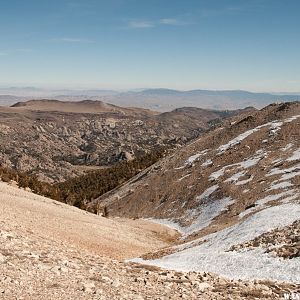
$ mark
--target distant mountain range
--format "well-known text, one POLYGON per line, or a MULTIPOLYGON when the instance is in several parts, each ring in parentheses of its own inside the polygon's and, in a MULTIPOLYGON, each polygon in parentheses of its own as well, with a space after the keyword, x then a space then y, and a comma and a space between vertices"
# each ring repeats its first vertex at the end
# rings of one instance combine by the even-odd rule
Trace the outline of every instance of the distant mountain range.
POLYGON ((284 94, 256 93, 240 90, 196 90, 184 91, 162 88, 147 89, 127 91, 101 90, 102 89, 80 90, 60 89, 54 90, 38 89, 33 87, 19 88, 12 87, 10 88, 0 88, 0 105, 8 106, 20 101, 26 101, 32 99, 43 99, 43 98, 67 101, 98 100, 121 106, 130 107, 128 106, 140 107, 163 112, 186 106, 191 107, 201 107, 201 108, 222 110, 227 109, 237 109, 249 106, 253 106, 257 108, 261 108, 271 103, 278 102, 295 101, 300 100, 300 95, 292 94, 284 94))

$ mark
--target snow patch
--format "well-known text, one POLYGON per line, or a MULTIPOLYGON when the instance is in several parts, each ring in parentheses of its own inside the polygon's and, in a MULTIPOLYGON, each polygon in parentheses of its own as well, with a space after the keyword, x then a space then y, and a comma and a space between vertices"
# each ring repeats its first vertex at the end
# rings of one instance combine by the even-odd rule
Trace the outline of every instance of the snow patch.
POLYGON ((185 162, 183 166, 175 168, 177 170, 185 168, 187 166, 192 166, 193 163, 200 157, 204 155, 208 152, 208 149, 206 149, 197 154, 190 156, 185 162))
POLYGON ((272 123, 270 127, 269 136, 273 136, 276 135, 279 130, 280 130, 282 125, 283 125, 283 122, 275 122, 273 123, 272 123))
POLYGON ((204 163, 203 162, 201 166, 203 166, 203 167, 212 165, 213 163, 211 159, 206 160, 204 163))
POLYGON ((286 191, 278 194, 270 195, 258 200, 255 202, 255 206, 242 212, 239 214, 239 218, 242 218, 256 211, 258 211, 268 207, 267 205, 269 202, 278 200, 284 197, 288 197, 280 201, 282 203, 287 203, 292 200, 296 199, 298 197, 298 193, 294 189, 292 190, 286 191))
POLYGON ((214 185, 210 187, 205 190, 201 195, 196 198, 198 200, 202 200, 208 198, 212 193, 216 191, 219 187, 218 185, 214 185))
POLYGON ((188 174, 184 176, 177 180, 179 181, 179 182, 188 177, 192 175, 190 174, 188 174))
POLYGON ((193 233, 201 230, 210 225, 214 218, 218 216, 223 212, 227 210, 228 206, 234 203, 233 199, 229 197, 226 197, 221 199, 211 200, 206 203, 201 205, 200 211, 195 209, 187 211, 186 214, 186 218, 195 218, 191 225, 184 227, 180 225, 172 220, 166 219, 146 219, 153 222, 165 225, 170 227, 178 231, 185 237, 189 236, 193 233))
MULTIPOLYGON (((146 218, 143 220, 147 220, 152 222, 155 223, 159 224, 164 225, 172 229, 176 230, 182 234, 183 233, 182 228, 184 228, 177 223, 171 220, 167 219, 158 219, 150 218, 146 218)), ((183 205, 184 207, 184 204, 183 205)))
POLYGON ((239 178, 245 175, 245 173, 246 172, 243 171, 239 172, 233 175, 229 178, 224 181, 225 182, 235 182, 239 180, 239 178))
POLYGON ((240 252, 231 251, 227 252, 230 247, 253 239, 264 233, 276 228, 289 225, 300 218, 300 204, 283 204, 278 206, 270 207, 251 216, 245 220, 231 227, 210 235, 206 236, 199 241, 205 241, 200 245, 151 261, 145 261, 141 259, 135 259, 134 261, 158 266, 163 268, 172 269, 179 271, 198 271, 211 272, 234 279, 242 279, 246 280, 257 279, 265 279, 299 283, 300 279, 300 259, 283 260, 265 253, 263 249, 259 248, 252 250, 240 252))
POLYGON ((293 184, 287 181, 283 181, 283 182, 276 183, 272 183, 270 188, 268 189, 269 191, 272 190, 279 189, 283 189, 293 186, 293 184))
POLYGON ((240 144, 242 140, 246 139, 248 136, 255 132, 259 130, 258 128, 254 128, 254 129, 249 130, 239 135, 235 138, 231 140, 226 144, 222 145, 217 149, 219 150, 218 154, 222 154, 223 153, 227 150, 231 148, 236 145, 240 144))
POLYGON ((289 118, 284 120, 285 123, 288 123, 293 121, 299 118, 300 118, 300 115, 297 115, 293 116, 289 118))
MULTIPOLYGON (((282 175, 280 179, 277 180, 273 183, 276 183, 276 181, 279 185, 282 181, 285 182, 289 182, 287 181, 297 176, 300 176, 300 164, 296 164, 295 166, 288 168, 284 169, 274 168, 270 170, 266 176, 281 175, 282 175)), ((281 184, 285 184, 283 183, 281 183, 281 184)))
POLYGON ((288 143, 285 147, 281 148, 280 150, 284 152, 292 148, 293 146, 293 144, 292 143, 288 143))
POLYGON ((222 145, 218 148, 218 154, 222 154, 223 153, 234 146, 239 144, 245 139, 252 134, 258 131, 262 128, 270 126, 270 130, 269 135, 275 135, 280 130, 282 125, 285 123, 291 122, 296 119, 300 117, 300 115, 296 115, 292 117, 287 119, 286 118, 283 122, 275 121, 269 122, 262 125, 258 126, 243 133, 231 140, 226 144, 222 145))
POLYGON ((287 161, 291 161, 300 160, 300 148, 298 149, 297 150, 293 152, 292 156, 287 159, 287 161))
POLYGON ((252 181, 253 177, 251 176, 250 178, 236 182, 235 184, 236 186, 243 185, 251 181, 252 181))
POLYGON ((264 205, 269 202, 277 200, 285 196, 287 196, 294 195, 296 191, 294 190, 291 190, 277 194, 267 196, 261 199, 256 201, 256 204, 259 205, 264 205))
MULTIPOLYGON (((216 171, 212 173, 209 177, 210 181, 215 180, 224 175, 227 169, 235 166, 238 170, 239 168, 246 169, 256 165, 260 160, 267 156, 267 153, 260 149, 261 150, 256 151, 255 155, 249 158, 242 161, 242 162, 229 165, 223 167, 219 170, 216 171)), ((240 172, 235 175, 242 177, 240 176, 245 175, 240 172)), ((235 180, 227 179, 229 181, 233 181, 235 180)), ((232 178, 235 179, 235 177, 232 178)))

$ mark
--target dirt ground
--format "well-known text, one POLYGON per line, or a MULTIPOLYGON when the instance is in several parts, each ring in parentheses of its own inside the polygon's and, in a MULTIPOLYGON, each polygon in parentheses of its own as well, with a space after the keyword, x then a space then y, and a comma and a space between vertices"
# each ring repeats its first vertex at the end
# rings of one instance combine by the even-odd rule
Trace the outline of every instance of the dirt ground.
POLYGON ((24 191, 0 182, 0 222, 8 223, 25 231, 35 233, 44 238, 58 240, 62 242, 66 242, 73 246, 87 250, 94 254, 107 256, 116 259, 128 259, 169 245, 177 235, 176 231, 164 226, 143 220, 134 220, 118 218, 113 219, 109 219, 94 215, 59 202, 24 191))

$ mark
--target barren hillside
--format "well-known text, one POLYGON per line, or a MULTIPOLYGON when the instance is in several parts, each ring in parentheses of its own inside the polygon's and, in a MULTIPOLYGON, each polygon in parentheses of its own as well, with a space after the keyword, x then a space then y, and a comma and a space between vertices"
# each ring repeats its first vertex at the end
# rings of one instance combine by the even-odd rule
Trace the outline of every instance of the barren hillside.
POLYGON ((299 260, 300 251, 299 244, 299 223, 295 222, 300 219, 300 175, 299 171, 300 103, 287 103, 271 105, 246 117, 237 117, 223 123, 221 127, 207 133, 194 142, 159 162, 121 187, 101 197, 98 202, 106 206, 110 215, 131 217, 148 218, 176 229, 184 235, 177 246, 143 257, 147 259, 155 259, 147 263, 183 271, 191 270, 198 271, 202 270, 216 272, 228 277, 250 279, 257 278, 299 282, 300 267, 299 260), (278 230, 286 237, 266 244, 264 235, 273 230, 278 230), (295 238, 290 241, 288 237, 291 231, 295 238), (288 246, 285 245, 287 238, 288 246))
POLYGON ((122 299, 126 300, 159 299, 218 299, 226 300, 229 295, 234 299, 280 299, 284 293, 289 295, 298 289, 295 284, 280 284, 267 281, 244 282, 228 280, 206 272, 177 272, 128 262, 124 263, 120 259, 129 258, 165 246, 171 242, 176 235, 175 231, 163 226, 142 220, 106 219, 8 185, 0 182, 0 275, 0 298, 7 300, 19 299, 30 300, 47 299, 51 300, 82 299, 122 299))

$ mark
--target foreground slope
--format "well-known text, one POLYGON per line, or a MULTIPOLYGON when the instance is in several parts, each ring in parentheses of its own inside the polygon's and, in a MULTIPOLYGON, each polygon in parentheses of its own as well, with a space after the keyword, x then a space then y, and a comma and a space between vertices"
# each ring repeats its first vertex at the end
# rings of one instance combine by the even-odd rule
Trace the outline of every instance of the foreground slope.
POLYGON ((176 234, 173 230, 169 230, 163 226, 152 224, 146 221, 118 219, 111 220, 92 214, 86 212, 76 208, 8 185, 4 183, 0 182, 0 203, 1 213, 0 217, 2 223, 8 223, 16 228, 21 228, 33 234, 37 232, 40 237, 43 238, 66 242, 83 250, 88 250, 97 254, 103 254, 112 258, 125 259, 165 246, 170 243, 176 234))
POLYGON ((98 202, 107 207, 109 214, 113 215, 148 218, 175 228, 184 235, 177 246, 143 257, 147 259, 155 259, 146 263, 181 270, 211 271, 232 278, 254 279, 256 278, 295 282, 300 282, 299 222, 300 216, 300 103, 287 103, 269 106, 244 118, 238 117, 224 122, 222 126, 205 134, 201 138, 158 163, 120 188, 100 198, 98 202), (274 240, 267 236, 275 236, 274 240))
POLYGON ((266 281, 257 281, 252 283, 239 281, 230 281, 212 274, 191 272, 187 273, 162 270, 158 268, 132 263, 125 263, 111 258, 131 257, 167 244, 174 235, 174 231, 165 227, 140 220, 135 221, 122 219, 105 219, 43 197, 38 196, 0 182, 0 298, 8 300, 15 299, 34 300, 47 299, 51 300, 82 299, 183 299, 254 299, 280 299, 285 294, 290 295, 297 290, 297 286, 293 284, 276 284, 266 281))

